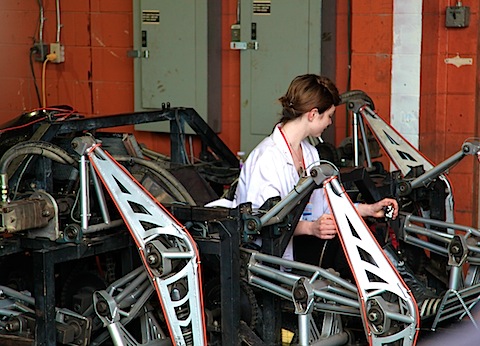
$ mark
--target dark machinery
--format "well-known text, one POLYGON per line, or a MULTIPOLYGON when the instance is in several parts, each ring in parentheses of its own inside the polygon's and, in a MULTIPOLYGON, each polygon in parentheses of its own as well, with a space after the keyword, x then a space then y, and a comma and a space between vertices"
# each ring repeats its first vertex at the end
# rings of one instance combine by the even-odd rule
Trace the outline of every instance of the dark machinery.
MULTIPOLYGON (((388 140, 378 140, 388 154, 393 150, 392 162, 407 159, 419 165, 404 165, 410 170, 378 174, 366 153, 367 167, 339 171, 328 164, 320 164, 284 199, 271 199, 259 210, 252 210, 248 202, 233 209, 202 207, 206 200, 220 197, 215 185, 232 185, 238 173, 238 160, 193 109, 167 108, 157 111, 85 119, 66 107, 24 114, 0 133, 2 156, 0 166, 2 208, 0 252, 0 336, 3 344, 70 345, 238 345, 280 345, 282 331, 292 331, 294 344, 305 345, 393 344, 414 345, 422 330, 433 331, 465 316, 475 323, 472 313, 480 292, 478 281, 478 230, 449 222, 446 216, 449 196, 444 172, 465 156, 476 154, 480 148, 477 142, 466 142, 459 153, 435 167, 409 146, 372 110, 372 102, 363 92, 354 91, 343 95, 344 103, 374 130, 376 120, 388 140), (355 282, 346 280, 333 271, 316 265, 282 260, 281 256, 313 188, 325 188, 337 223, 345 252, 355 276, 355 282), (100 133, 101 128, 152 121, 171 121, 171 157, 167 164, 137 156, 136 143, 122 136, 100 133), (373 201, 388 195, 399 199, 402 212, 399 221, 360 219, 350 200, 373 201), (202 165, 190 165, 186 156, 183 127, 186 122, 202 140, 202 165), (188 179, 195 179, 205 190, 193 193, 179 181, 177 168, 194 167, 188 179), (261 249, 250 241, 253 236, 263 238, 261 249), (414 266, 413 258, 424 258, 424 265, 414 266)), ((361 120, 362 140, 367 136, 361 120)), ((363 141, 364 150, 368 150, 368 141, 363 141)))

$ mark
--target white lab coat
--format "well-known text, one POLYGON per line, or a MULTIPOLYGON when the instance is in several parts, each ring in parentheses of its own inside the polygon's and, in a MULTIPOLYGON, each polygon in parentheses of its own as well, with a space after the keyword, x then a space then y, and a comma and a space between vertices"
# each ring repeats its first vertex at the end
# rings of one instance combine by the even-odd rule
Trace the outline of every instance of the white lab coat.
MULTIPOLYGON (((300 178, 296 170, 293 159, 288 146, 283 137, 277 125, 271 135, 263 140, 250 154, 241 169, 234 202, 235 206, 241 203, 251 202, 254 209, 258 208, 269 198, 279 196, 283 198, 292 191, 300 178)), ((323 189, 315 189, 312 194, 308 205, 301 220, 312 221, 317 219, 325 213, 331 213, 324 194, 323 189)), ((310 168, 320 161, 317 149, 305 140, 301 144, 307 173, 310 174, 310 168)), ((292 238, 290 241, 283 255, 284 259, 293 260, 293 251, 292 238)))

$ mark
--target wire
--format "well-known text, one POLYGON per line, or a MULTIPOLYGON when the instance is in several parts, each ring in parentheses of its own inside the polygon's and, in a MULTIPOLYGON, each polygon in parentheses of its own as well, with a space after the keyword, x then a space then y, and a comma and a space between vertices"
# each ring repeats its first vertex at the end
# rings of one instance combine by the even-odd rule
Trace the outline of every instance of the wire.
POLYGON ((42 107, 45 108, 46 106, 46 85, 45 87, 46 81, 46 66, 49 60, 47 59, 45 59, 44 63, 43 61, 42 74, 42 107))
POLYGON ((45 108, 46 108, 46 85, 45 87, 46 81, 46 66, 49 61, 52 61, 56 59, 56 54, 52 53, 50 54, 48 54, 44 62, 43 61, 42 74, 42 107, 45 108))
MULTIPOLYGON (((29 122, 21 125, 10 127, 4 129, 0 129, 0 134, 10 131, 20 129, 42 121, 46 119, 48 119, 52 121, 51 117, 52 115, 51 114, 49 119, 49 116, 45 116, 29 122)), ((67 113, 59 113, 53 116, 58 117, 55 121, 62 121, 74 114, 77 112, 73 110, 67 113)), ((40 109, 35 109, 29 112, 35 112, 40 110, 61 111, 65 111, 64 109, 48 108, 38 108, 40 109)))
POLYGON ((35 50, 33 47, 31 50, 30 48, 30 60, 29 58, 31 72, 32 74, 34 85, 36 93, 39 106, 41 107, 41 99, 40 94, 37 83, 36 78, 35 72, 33 64, 33 57, 35 50))
POLYGON ((15 200, 17 195, 21 180, 27 168, 32 160, 34 156, 32 155, 30 155, 22 170, 19 175, 15 187, 13 195, 12 200, 15 200))

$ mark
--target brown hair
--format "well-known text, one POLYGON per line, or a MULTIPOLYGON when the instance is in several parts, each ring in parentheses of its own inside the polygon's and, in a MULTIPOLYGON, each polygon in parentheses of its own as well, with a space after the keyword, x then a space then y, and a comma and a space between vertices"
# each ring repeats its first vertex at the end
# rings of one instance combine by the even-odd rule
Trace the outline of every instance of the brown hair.
POLYGON ((340 98, 338 90, 334 83, 330 79, 326 77, 313 74, 306 74, 295 77, 291 83, 286 93, 278 99, 282 105, 282 117, 280 122, 283 123, 298 117, 316 107, 320 114, 326 111, 333 105, 337 106, 340 102, 340 98))

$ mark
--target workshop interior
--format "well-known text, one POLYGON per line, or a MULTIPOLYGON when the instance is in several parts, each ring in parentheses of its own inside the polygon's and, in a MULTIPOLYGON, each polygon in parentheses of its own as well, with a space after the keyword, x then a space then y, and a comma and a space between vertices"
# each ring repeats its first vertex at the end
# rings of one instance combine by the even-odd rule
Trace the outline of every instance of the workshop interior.
POLYGON ((2 0, 0 7, 1 86, 0 105, 0 345, 158 346, 163 345, 359 345, 420 346, 465 327, 467 335, 478 335, 480 288, 480 133, 479 1, 365 0, 101 0, 2 0), (321 159, 287 196, 270 198, 258 209, 250 201, 232 207, 239 174, 251 150, 271 133, 282 112, 278 100, 294 77, 307 73, 323 75, 334 81, 341 95, 332 124, 321 137, 309 138, 321 159), (352 277, 325 266, 322 249, 315 237, 293 235, 314 189, 324 189, 352 277), (360 217, 355 204, 376 202, 386 197, 394 198, 400 206, 395 220, 387 208, 383 218, 360 217), (281 257, 292 237, 296 255, 293 261, 281 257))

